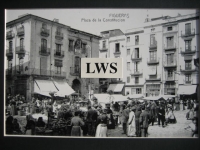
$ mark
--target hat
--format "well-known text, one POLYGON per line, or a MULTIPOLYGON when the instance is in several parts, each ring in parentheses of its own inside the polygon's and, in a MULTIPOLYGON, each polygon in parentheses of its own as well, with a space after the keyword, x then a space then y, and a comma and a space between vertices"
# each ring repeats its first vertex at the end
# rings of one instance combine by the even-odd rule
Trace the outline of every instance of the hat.
POLYGON ((109 107, 110 105, 110 103, 106 103, 105 106, 109 107))
POLYGON ((137 110, 136 109, 136 107, 134 106, 130 109, 133 111, 137 110))

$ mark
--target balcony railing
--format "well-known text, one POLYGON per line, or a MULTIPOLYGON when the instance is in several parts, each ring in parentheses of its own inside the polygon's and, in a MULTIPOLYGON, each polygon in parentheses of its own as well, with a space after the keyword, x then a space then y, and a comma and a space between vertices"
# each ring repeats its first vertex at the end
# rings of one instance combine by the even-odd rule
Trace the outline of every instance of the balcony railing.
POLYGON ((176 88, 176 84, 165 84, 164 88, 167 88, 165 89, 170 88, 176 88))
POLYGON ((166 50, 172 50, 176 49, 176 43, 169 45, 164 44, 164 50, 168 51, 166 50))
POLYGON ((48 37, 49 35, 49 29, 41 28, 41 32, 40 32, 42 36, 48 37))
POLYGON ((64 56, 64 51, 62 51, 54 50, 54 56, 57 57, 63 58, 64 56))
POLYGON ((193 79, 185 81, 187 80, 183 79, 183 83, 186 84, 192 84, 193 83, 193 79))
POLYGON ((17 35, 19 36, 23 36, 25 34, 24 27, 21 27, 17 29, 17 35))
POLYGON ((63 40, 63 33, 56 31, 55 36, 55 38, 59 40, 63 40))
POLYGON ((175 81, 175 76, 174 75, 171 77, 166 76, 166 81, 175 81))
POLYGON ((130 74, 133 76, 138 76, 143 74, 143 73, 142 69, 138 70, 132 70, 130 74))
POLYGON ((80 71, 80 67, 70 67, 70 74, 73 76, 79 76, 81 72, 80 71))
POLYGON ((163 61, 163 66, 167 68, 168 67, 176 67, 177 65, 177 63, 175 59, 171 62, 163 61))
POLYGON ((186 32, 181 31, 181 37, 184 37, 182 38, 186 37, 195 36, 195 29, 191 29, 191 31, 186 33, 186 32))
POLYGON ((197 69, 187 68, 183 69, 180 69, 181 72, 186 73, 191 73, 197 71, 197 69))
POLYGON ((109 49, 106 47, 102 47, 102 48, 98 50, 102 51, 107 51, 109 49))
POLYGON ((23 46, 20 46, 16 47, 16 54, 25 54, 25 47, 23 46))
POLYGON ((150 65, 159 64, 159 59, 157 58, 153 59, 147 59, 147 64, 150 65))
POLYGON ((114 53, 114 55, 120 55, 121 53, 121 51, 119 50, 115 50, 114 53))
POLYGON ((138 57, 140 58, 136 57, 133 53, 131 56, 132 61, 137 62, 142 60, 142 57, 138 57))
POLYGON ((12 49, 7 49, 6 52, 6 56, 8 57, 8 61, 9 60, 13 59, 13 53, 12 49))
POLYGON ((39 47, 39 54, 45 56, 49 56, 50 54, 50 48, 43 47, 39 47))
POLYGON ((196 47, 195 45, 194 49, 190 48, 189 49, 185 49, 185 51, 182 50, 182 48, 180 48, 181 50, 181 54, 187 55, 188 54, 194 54, 196 51, 196 47))
POLYGON ((35 75, 39 76, 58 77, 66 78, 66 72, 60 71, 62 72, 58 72, 53 70, 50 71, 50 70, 41 69, 31 68, 19 70, 19 67, 18 65, 17 69, 18 68, 16 71, 13 71, 13 75, 35 75))
POLYGON ((6 33, 6 39, 10 39, 14 38, 15 34, 14 36, 14 33, 13 33, 10 31, 6 33))
POLYGON ((155 44, 150 44, 149 48, 150 50, 155 49, 157 49, 157 42, 153 43, 155 44))
POLYGON ((154 77, 148 76, 150 77, 146 78, 146 81, 161 81, 161 79, 160 75, 156 75, 158 76, 152 76, 154 77))

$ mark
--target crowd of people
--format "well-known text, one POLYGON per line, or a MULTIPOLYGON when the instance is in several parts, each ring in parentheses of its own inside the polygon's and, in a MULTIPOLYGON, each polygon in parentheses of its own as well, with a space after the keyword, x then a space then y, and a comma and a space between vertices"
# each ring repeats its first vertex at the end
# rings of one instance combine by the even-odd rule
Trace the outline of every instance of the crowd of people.
POLYGON ((192 137, 196 136, 198 133, 197 123, 198 121, 198 102, 189 100, 185 101, 176 102, 173 98, 168 100, 149 101, 145 100, 143 102, 136 100, 132 100, 124 102, 116 102, 106 103, 104 108, 97 102, 99 101, 95 98, 92 100, 84 100, 87 105, 85 106, 85 110, 80 108, 84 105, 77 100, 68 98, 67 100, 54 101, 50 98, 44 98, 40 100, 38 98, 32 97, 31 102, 27 103, 24 96, 20 95, 12 96, 8 95, 6 103, 10 111, 8 111, 8 115, 6 121, 6 134, 13 134, 36 135, 52 135, 75 136, 105 137, 108 137, 108 129, 114 129, 121 126, 124 134, 128 137, 148 137, 149 133, 148 132, 149 125, 154 126, 155 121, 159 126, 164 128, 170 124, 178 122, 177 121, 173 111, 184 110, 189 110, 186 115, 187 120, 192 120, 192 123, 184 129, 191 129, 192 137), (25 130, 23 132, 21 129, 17 119, 13 117, 17 114, 17 110, 21 110, 23 105, 27 109, 25 130), (41 116, 37 120, 31 115, 38 113, 46 114, 47 118, 46 123, 41 116))

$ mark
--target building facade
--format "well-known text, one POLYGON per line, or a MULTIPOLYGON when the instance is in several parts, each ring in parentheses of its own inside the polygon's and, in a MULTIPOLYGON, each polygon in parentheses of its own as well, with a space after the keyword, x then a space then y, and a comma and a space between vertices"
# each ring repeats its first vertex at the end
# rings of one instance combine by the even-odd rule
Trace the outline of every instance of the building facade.
MULTIPOLYGON (((36 93, 36 84, 46 84, 47 88, 51 86, 51 81, 66 82, 70 86, 78 93, 82 95, 87 94, 89 89, 91 89, 98 92, 98 88, 99 80, 97 79, 89 80, 91 79, 82 79, 80 76, 80 68, 81 58, 86 57, 91 57, 98 58, 99 56, 98 48, 99 44, 99 38, 101 37, 75 29, 63 24, 59 23, 59 19, 54 19, 53 21, 29 14, 27 14, 7 23, 6 26, 6 57, 7 59, 5 63, 6 65, 6 93, 15 94, 22 94, 29 100, 34 93, 36 93), (36 81, 40 81, 37 83, 36 81)), ((48 89, 52 92, 53 89, 48 89)))
MULTIPOLYGON (((199 63, 199 43, 197 42, 199 39, 199 32, 198 28, 199 22, 199 15, 197 12, 196 14, 184 15, 179 15, 175 17, 165 16, 160 17, 156 18, 151 18, 147 17, 142 25, 138 28, 128 29, 125 34, 126 43, 122 43, 126 45, 120 55, 124 60, 124 77, 121 82, 124 82, 124 89, 122 94, 126 95, 131 94, 129 95, 141 94, 144 96, 173 95, 185 97, 196 98, 197 96, 197 91, 199 83, 199 69, 198 71, 199 63), (188 90, 189 91, 185 93, 183 92, 188 90)), ((112 44, 113 43, 107 42, 107 51, 114 51, 112 44)), ((112 55, 105 55, 108 57, 115 57, 112 55)), ((102 43, 104 40, 100 40, 100 47, 102 43)), ((110 41, 112 39, 110 37, 106 40, 110 41)), ((120 36, 114 37, 119 39, 120 36)), ((101 49, 100 51, 100 57, 101 55, 101 49)))

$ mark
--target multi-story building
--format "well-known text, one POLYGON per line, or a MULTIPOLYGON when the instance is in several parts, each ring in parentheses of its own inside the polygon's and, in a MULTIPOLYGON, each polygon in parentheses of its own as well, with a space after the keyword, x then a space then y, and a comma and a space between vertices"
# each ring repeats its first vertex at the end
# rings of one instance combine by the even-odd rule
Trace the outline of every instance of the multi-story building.
MULTIPOLYGON (((122 61, 128 63, 130 63, 131 62, 126 62, 125 55, 126 57, 126 38, 123 32, 119 29, 113 29, 115 30, 110 30, 101 32, 101 34, 102 38, 100 39, 99 46, 99 57, 102 58, 121 58, 125 59, 122 61)), ((116 94, 120 94, 124 93, 124 83, 126 82, 124 79, 125 75, 127 72, 127 70, 123 69, 124 73, 123 79, 105 79, 103 78, 99 79, 100 85, 100 92, 103 93, 104 93, 111 90, 112 91, 116 94)), ((125 68, 126 66, 126 65, 124 62, 123 66, 123 68, 125 68)))
MULTIPOLYGON (((197 96, 197 88, 199 84, 199 76, 198 69, 199 59, 198 54, 199 45, 197 41, 199 38, 199 30, 197 30, 199 22, 199 13, 188 15, 179 15, 175 17, 165 16, 160 17, 156 18, 146 18, 144 23, 138 28, 130 29, 126 31, 125 35, 126 43, 125 42, 126 48, 123 53, 122 51, 119 56, 124 58, 124 77, 121 81, 125 83, 123 94, 141 94, 144 96, 173 95, 183 96, 188 95, 194 98, 197 96)), ((112 43, 107 42, 108 51, 112 51, 111 47, 112 43)), ((115 57, 112 55, 106 55, 106 57, 115 57)), ((119 39, 119 36, 114 37, 119 39)), ((110 39, 108 37, 108 42, 110 39)), ((100 45, 102 44, 102 39, 100 45)))
POLYGON ((23 94, 29 100, 34 93, 46 95, 51 91, 60 90, 67 91, 69 90, 67 84, 73 88, 77 92, 84 95, 88 92, 88 87, 91 87, 98 92, 98 87, 99 79, 87 79, 80 78, 80 59, 84 57, 91 57, 98 58, 99 54, 98 49, 100 37, 86 32, 75 29, 60 23, 58 19, 54 19, 53 21, 29 14, 27 14, 7 23, 6 26, 6 55, 7 59, 6 64, 7 67, 6 72, 6 92, 12 94, 23 94), (61 84, 64 84, 63 88, 59 90, 61 88, 61 84))

